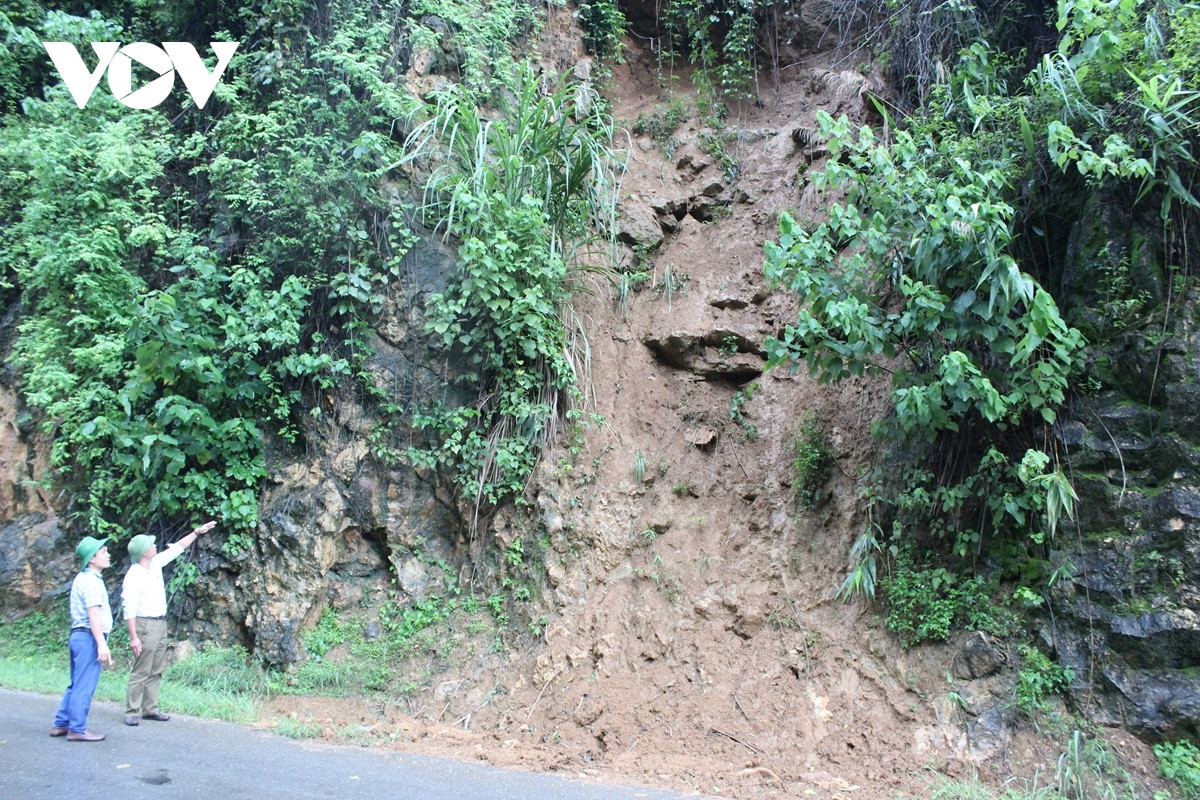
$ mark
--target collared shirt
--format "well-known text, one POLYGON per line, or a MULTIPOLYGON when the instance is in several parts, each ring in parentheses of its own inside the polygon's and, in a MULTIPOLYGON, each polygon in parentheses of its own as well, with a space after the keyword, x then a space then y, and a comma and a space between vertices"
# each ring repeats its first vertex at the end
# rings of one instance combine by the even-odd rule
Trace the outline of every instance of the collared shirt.
POLYGON ((137 562, 131 565, 122 583, 122 599, 123 619, 128 620, 138 617, 160 617, 165 616, 167 608, 163 568, 177 558, 183 551, 182 547, 172 545, 150 559, 149 568, 137 562))
POLYGON ((72 583, 69 605, 72 629, 79 628, 91 629, 88 614, 88 608, 99 606, 100 611, 101 632, 107 634, 111 632, 113 619, 110 604, 108 591, 99 572, 86 568, 76 576, 72 583))

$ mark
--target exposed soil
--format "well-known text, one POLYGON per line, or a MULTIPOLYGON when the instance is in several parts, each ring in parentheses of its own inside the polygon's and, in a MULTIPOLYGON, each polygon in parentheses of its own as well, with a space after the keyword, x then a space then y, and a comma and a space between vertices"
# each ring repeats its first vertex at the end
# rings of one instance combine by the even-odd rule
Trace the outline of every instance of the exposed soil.
MULTIPOLYGON (((663 243, 647 252, 626 251, 626 270, 650 272, 648 284, 621 304, 606 286, 583 301, 595 409, 606 422, 588 430, 579 453, 564 448, 546 458, 537 482, 537 503, 553 548, 547 558, 546 605, 552 612, 543 638, 501 658, 484 647, 441 666, 438 679, 406 699, 385 705, 362 699, 276 698, 264 716, 317 723, 330 738, 352 728, 365 737, 411 750, 513 767, 735 798, 880 798, 927 796, 932 770, 966 779, 975 771, 996 784, 1012 776, 1052 776, 1068 732, 1061 724, 1040 735, 1027 724, 992 748, 968 747, 967 715, 949 700, 946 676, 961 640, 902 651, 870 606, 835 600, 852 543, 865 527, 855 477, 874 457, 869 424, 881 414, 884 386, 863 379, 828 387, 778 369, 754 378, 763 361, 758 345, 794 316, 788 297, 768 292, 762 277, 763 241, 775 235, 780 210, 815 216, 820 211, 801 170, 812 156, 791 132, 813 127, 818 108, 865 119, 870 80, 828 54, 786 67, 763 83, 760 104, 732 108, 724 129, 736 135, 725 147, 740 169, 730 184, 716 159, 699 148, 701 125, 686 75, 665 80, 653 56, 635 47, 616 71, 609 96, 624 125, 683 96, 691 113, 667 145, 634 136, 622 193, 623 214, 652 232, 660 208, 676 209, 663 243), (792 486, 793 439, 807 412, 815 413, 834 449, 837 465, 816 510, 801 509, 792 486), (756 389, 732 419, 734 397, 753 383, 756 389)), ((1154 760, 1145 744, 1115 731, 1101 732, 1152 797, 1154 760)), ((501 542, 527 532, 515 517, 497 522, 501 542)), ((980 696, 1000 697, 1014 678, 1002 673, 980 696)))

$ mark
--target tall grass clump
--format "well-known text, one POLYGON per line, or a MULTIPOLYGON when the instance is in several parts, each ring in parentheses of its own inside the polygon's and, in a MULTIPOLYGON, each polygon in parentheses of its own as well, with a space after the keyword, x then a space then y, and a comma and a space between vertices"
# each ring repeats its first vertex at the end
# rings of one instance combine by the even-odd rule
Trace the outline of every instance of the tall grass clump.
POLYGON ((247 723, 255 719, 262 700, 270 694, 270 683, 267 675, 261 667, 252 660, 244 648, 234 646, 229 648, 203 648, 170 666, 164 674, 159 700, 165 707, 178 712, 242 723, 247 723))
POLYGON ((457 85, 443 89, 407 138, 407 155, 394 165, 425 175, 421 215, 427 224, 458 242, 459 268, 446 290, 428 298, 427 331, 435 336, 456 369, 446 394, 415 419, 427 442, 409 452, 415 466, 451 477, 466 508, 473 531, 482 513, 521 493, 542 449, 570 407, 587 369, 587 347, 571 302, 584 272, 605 267, 612 255, 616 191, 622 167, 612 148, 613 122, 590 88, 564 80, 546 88, 527 63, 517 70, 511 97, 501 93, 495 111, 487 114, 471 94, 457 85))

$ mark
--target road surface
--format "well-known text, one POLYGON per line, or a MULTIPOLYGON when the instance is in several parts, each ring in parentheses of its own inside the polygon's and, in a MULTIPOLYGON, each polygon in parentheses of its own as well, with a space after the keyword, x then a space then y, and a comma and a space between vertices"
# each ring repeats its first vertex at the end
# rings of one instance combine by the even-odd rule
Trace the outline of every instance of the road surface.
POLYGON ((297 741, 227 723, 180 716, 163 723, 144 721, 137 728, 123 725, 121 710, 109 704, 94 702, 88 727, 109 736, 103 743, 74 742, 48 736, 59 698, 0 689, 0 799, 11 800, 194 798, 208 800, 254 800, 336 798, 347 800, 562 800, 676 800, 682 796, 655 790, 597 785, 391 751, 297 741))

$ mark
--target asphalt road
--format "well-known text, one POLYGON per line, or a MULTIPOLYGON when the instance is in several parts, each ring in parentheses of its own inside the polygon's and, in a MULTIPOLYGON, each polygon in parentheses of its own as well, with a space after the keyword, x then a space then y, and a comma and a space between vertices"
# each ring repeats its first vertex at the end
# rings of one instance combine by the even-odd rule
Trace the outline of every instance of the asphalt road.
POLYGON ((654 790, 596 785, 390 751, 301 742, 227 723, 177 716, 164 723, 145 721, 138 727, 123 726, 120 708, 94 702, 88 727, 109 736, 103 743, 83 743, 48 736, 59 698, 0 689, 0 797, 4 800, 89 800, 93 798, 203 798, 209 800, 340 798, 346 800, 558 800, 678 800, 679 795, 654 790))

